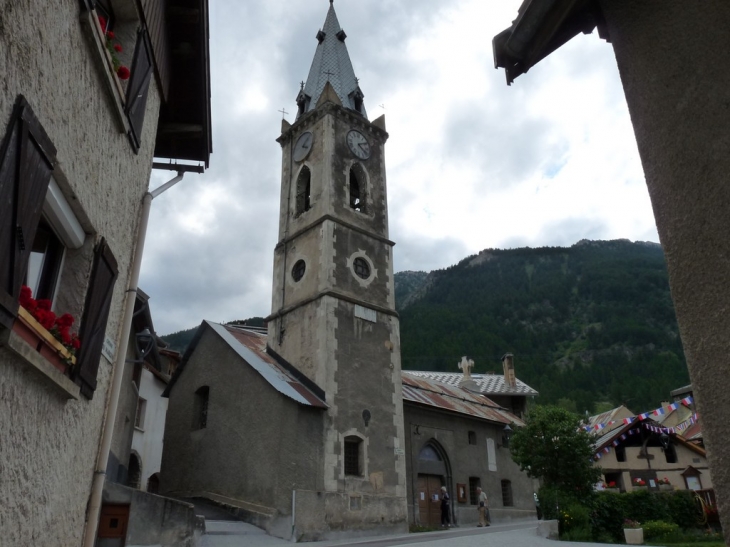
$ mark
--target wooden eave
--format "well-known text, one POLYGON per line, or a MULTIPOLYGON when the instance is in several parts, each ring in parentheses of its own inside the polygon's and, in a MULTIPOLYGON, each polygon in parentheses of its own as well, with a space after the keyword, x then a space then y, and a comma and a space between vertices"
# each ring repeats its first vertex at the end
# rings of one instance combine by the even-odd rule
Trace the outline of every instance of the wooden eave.
POLYGON ((518 16, 510 27, 497 35, 492 39, 495 68, 504 68, 508 85, 518 76, 525 73, 536 64, 580 33, 589 34, 598 26, 600 37, 608 40, 608 34, 597 0, 524 0, 519 9, 518 16))
POLYGON ((211 101, 209 35, 208 0, 166 0, 165 19, 167 46, 166 65, 169 69, 166 86, 168 90, 165 100, 161 106, 154 155, 159 158, 202 162, 207 169, 212 148, 211 101))

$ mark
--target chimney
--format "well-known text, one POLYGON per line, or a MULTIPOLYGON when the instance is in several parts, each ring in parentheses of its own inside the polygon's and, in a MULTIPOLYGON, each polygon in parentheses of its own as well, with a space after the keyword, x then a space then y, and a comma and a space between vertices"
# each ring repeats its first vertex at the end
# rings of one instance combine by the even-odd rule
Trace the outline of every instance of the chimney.
POLYGON ((502 362, 503 366, 505 383, 512 388, 516 388, 516 379, 514 369, 513 354, 507 352, 502 358, 502 362))

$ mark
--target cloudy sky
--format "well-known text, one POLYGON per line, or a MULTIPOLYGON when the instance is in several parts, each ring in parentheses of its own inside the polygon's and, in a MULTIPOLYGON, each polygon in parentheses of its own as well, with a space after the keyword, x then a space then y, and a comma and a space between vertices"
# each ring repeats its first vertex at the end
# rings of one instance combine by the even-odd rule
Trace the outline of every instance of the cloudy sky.
MULTIPOLYGON (((494 70, 491 39, 515 19, 520 0, 335 0, 339 21, 348 36, 347 44, 371 120, 385 112, 390 138, 386 147, 391 239, 395 241, 395 271, 441 269, 485 248, 568 246, 584 238, 659 241, 634 137, 611 46, 593 34, 576 38, 507 87, 503 70, 494 70)), ((140 284, 149 295, 157 333, 164 334, 198 325, 204 319, 222 322, 270 314, 272 262, 278 227, 281 151, 277 142, 283 108, 293 113, 300 80, 306 80, 317 43, 314 35, 325 21, 328 0, 214 0, 210 2, 213 138, 211 167, 204 175, 187 174, 184 182, 154 200, 140 284)), ((150 185, 155 188, 174 174, 155 171, 150 185)))

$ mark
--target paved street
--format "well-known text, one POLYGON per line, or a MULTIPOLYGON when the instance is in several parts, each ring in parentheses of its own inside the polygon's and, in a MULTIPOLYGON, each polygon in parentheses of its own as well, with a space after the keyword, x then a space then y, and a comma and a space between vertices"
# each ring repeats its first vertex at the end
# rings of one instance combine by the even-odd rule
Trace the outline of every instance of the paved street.
MULTIPOLYGON (((428 546, 449 547, 557 547, 565 546, 576 547, 594 546, 598 544, 553 541, 537 537, 535 523, 495 525, 486 529, 476 528, 460 528, 444 531, 372 538, 358 538, 347 540, 310 543, 303 544, 318 547, 333 547, 343 545, 359 545, 363 547, 384 547, 415 544, 428 546)), ((290 545, 290 542, 268 536, 261 530, 247 523, 227 521, 206 521, 207 533, 202 539, 201 547, 266 547, 280 545, 290 545)))

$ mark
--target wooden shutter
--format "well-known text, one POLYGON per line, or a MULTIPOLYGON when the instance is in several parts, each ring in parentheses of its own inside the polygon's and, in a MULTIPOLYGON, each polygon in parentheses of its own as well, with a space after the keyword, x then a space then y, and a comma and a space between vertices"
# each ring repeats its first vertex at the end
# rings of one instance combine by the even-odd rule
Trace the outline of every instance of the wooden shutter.
POLYGON ((142 131, 149 87, 153 69, 153 60, 148 36, 146 30, 141 29, 138 33, 131 74, 127 89, 127 98, 125 110, 130 123, 130 140, 136 152, 140 149, 142 131))
POLYGON ((77 364, 74 379, 81 389, 81 393, 91 399, 97 384, 96 380, 107 323, 110 310, 114 285, 118 274, 117 262, 105 240, 101 240, 95 252, 94 261, 90 283, 86 298, 80 332, 81 346, 77 359, 77 364))
POLYGON ((19 292, 27 271, 28 261, 50 179, 55 163, 56 150, 23 96, 19 96, 0 152, 0 324, 10 328, 17 313, 19 292))

